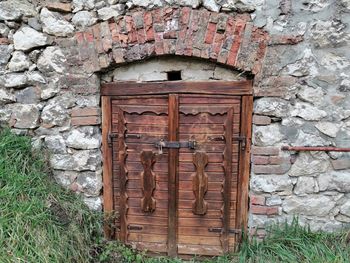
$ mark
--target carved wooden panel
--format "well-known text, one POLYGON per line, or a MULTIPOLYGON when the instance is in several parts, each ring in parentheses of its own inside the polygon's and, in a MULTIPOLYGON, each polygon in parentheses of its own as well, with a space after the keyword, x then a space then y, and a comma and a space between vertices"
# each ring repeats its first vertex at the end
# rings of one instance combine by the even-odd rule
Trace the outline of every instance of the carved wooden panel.
POLYGON ((120 215, 117 225, 117 235, 121 241, 138 249, 175 256, 190 255, 200 255, 215 256, 231 251, 236 245, 236 236, 235 231, 238 227, 236 223, 237 197, 240 193, 237 188, 239 160, 239 142, 231 139, 240 136, 241 104, 241 96, 182 94, 169 94, 150 96, 116 96, 111 98, 111 133, 118 133, 118 138, 112 141, 113 161, 113 196, 114 208, 118 210, 120 215), (172 144, 163 148, 162 154, 155 154, 157 150, 156 144, 161 140, 176 142, 197 141, 196 149, 192 149, 183 144, 172 144))
POLYGON ((156 161, 156 157, 155 153, 152 152, 154 151, 142 151, 141 156, 140 155, 142 165, 144 170, 141 173, 141 181, 143 196, 141 199, 141 207, 142 211, 147 213, 148 212, 150 213, 154 211, 156 207, 156 201, 153 196, 153 192, 154 192, 156 186, 155 183, 156 176, 153 170, 153 167, 156 161))
POLYGON ((204 215, 207 211, 208 204, 204 199, 204 197, 207 191, 208 187, 208 177, 206 173, 205 172, 205 167, 207 166, 208 162, 208 155, 204 152, 196 152, 193 156, 193 162, 196 168, 196 172, 193 176, 192 184, 193 182, 193 190, 195 197, 195 199, 192 204, 192 210, 194 214, 199 215, 204 215))

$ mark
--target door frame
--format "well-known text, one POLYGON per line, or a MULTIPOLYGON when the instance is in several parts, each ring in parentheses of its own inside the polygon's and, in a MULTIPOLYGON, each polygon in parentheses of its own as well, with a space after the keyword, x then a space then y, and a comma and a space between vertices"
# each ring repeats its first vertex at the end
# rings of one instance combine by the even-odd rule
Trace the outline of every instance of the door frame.
MULTIPOLYGON (((213 81, 185 82, 181 81, 161 82, 114 82, 101 85, 102 130, 103 179, 103 206, 105 215, 104 232, 106 238, 114 238, 114 231, 110 226, 114 207, 113 186, 112 181, 113 177, 112 166, 112 147, 110 147, 111 117, 111 101, 114 96, 129 96, 134 98, 138 96, 153 95, 176 94, 197 94, 238 96, 242 96, 241 105, 240 130, 240 136, 245 136, 245 147, 243 147, 240 141, 239 154, 238 183, 238 192, 237 196, 236 219, 236 228, 247 232, 248 210, 248 198, 250 170, 251 137, 252 131, 253 96, 252 89, 252 81, 248 80, 246 81, 213 81)), ((170 256, 176 256, 176 248, 172 248, 167 251, 170 256)), ((174 103, 176 103, 177 95, 170 95, 174 103)), ((169 125, 175 125, 176 119, 169 122, 169 125)), ((240 242, 240 235, 237 235, 237 241, 240 242)), ((176 141, 176 134, 175 137, 170 139, 176 141)), ((172 102, 169 101, 169 108, 172 102)), ((167 238, 177 238, 175 236, 167 238)), ((175 223, 168 221, 173 225, 175 223)))

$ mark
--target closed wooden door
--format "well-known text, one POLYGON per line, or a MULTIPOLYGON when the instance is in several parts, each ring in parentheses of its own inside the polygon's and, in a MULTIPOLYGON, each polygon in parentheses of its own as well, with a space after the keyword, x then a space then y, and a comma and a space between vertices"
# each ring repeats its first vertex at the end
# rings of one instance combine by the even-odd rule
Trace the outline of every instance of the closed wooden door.
MULTIPOLYGON (((241 209, 242 195, 238 192, 242 190, 239 165, 242 161, 242 152, 246 150, 241 122, 242 96, 234 94, 207 94, 179 92, 174 89, 164 94, 137 94, 133 96, 114 94, 108 98, 108 108, 110 109, 109 142, 112 158, 113 209, 118 212, 116 237, 123 242, 139 249, 163 253, 173 256, 180 255, 219 255, 233 250, 242 225, 236 216, 241 209)), ((142 93, 147 93, 147 88, 142 93)))

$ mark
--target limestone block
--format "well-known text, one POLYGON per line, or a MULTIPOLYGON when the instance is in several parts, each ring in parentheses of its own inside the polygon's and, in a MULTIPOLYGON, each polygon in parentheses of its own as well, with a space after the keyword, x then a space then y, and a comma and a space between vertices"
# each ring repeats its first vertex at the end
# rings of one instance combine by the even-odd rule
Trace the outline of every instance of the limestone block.
POLYGON ((267 146, 274 145, 279 142, 282 141, 283 137, 282 133, 280 131, 280 125, 276 124, 270 124, 272 125, 262 126, 255 126, 253 130, 253 144, 257 146, 267 146))
POLYGON ((349 172, 345 170, 343 171, 334 171, 322 174, 318 177, 318 184, 321 192, 322 191, 330 191, 334 190, 339 192, 348 193, 350 192, 350 181, 349 172))
POLYGON ((27 88, 26 88, 17 92, 16 94, 16 98, 17 102, 24 104, 36 104, 40 102, 40 88, 38 87, 29 87, 27 88))
POLYGON ((6 89, 1 89, 0 87, 0 105, 2 105, 10 103, 16 102, 16 97, 12 94, 6 89))
POLYGON ((67 188, 75 181, 79 174, 79 172, 73 171, 69 171, 53 170, 53 175, 56 181, 57 182, 63 186, 67 188))
POLYGON ((272 116, 277 117, 285 117, 288 115, 289 111, 289 102, 285 100, 277 98, 262 98, 257 100, 256 99, 254 106, 254 113, 256 114, 272 116))
POLYGON ((295 162, 292 166, 290 172, 289 170, 289 175, 292 176, 313 176, 313 177, 317 176, 322 173, 326 172, 330 166, 328 159, 326 154, 323 158, 317 159, 312 157, 309 153, 305 153, 301 152, 295 162))
POLYGON ((217 1, 211 0, 203 0, 203 6, 209 10, 215 12, 219 12, 221 7, 215 2, 217 1))
POLYGON ((347 200, 340 208, 340 213, 349 217, 350 217, 350 200, 347 200))
POLYGON ((96 23, 97 19, 90 12, 86 11, 79 11, 74 15, 72 19, 72 23, 77 27, 79 28, 83 28, 83 29, 96 23))
POLYGON ((315 105, 319 105, 323 102, 325 97, 325 93, 321 87, 317 87, 315 88, 307 86, 303 86, 299 91, 297 94, 298 98, 299 98, 304 101, 307 102, 311 103, 315 105))
POLYGON ((38 105, 28 104, 17 104, 17 103, 11 105, 12 114, 11 118, 14 123, 13 127, 17 128, 26 129, 30 129, 35 128, 39 126, 39 118, 40 114, 38 105))
POLYGON ((340 129, 340 125, 335 123, 327 122, 320 122, 315 125, 315 126, 319 131, 326 135, 330 137, 335 138, 340 129))
POLYGON ((318 188, 316 181, 313 177, 308 177, 300 176, 294 189, 294 193, 297 195, 302 196, 304 196, 308 194, 317 193, 319 189, 318 188))
POLYGON ((66 141, 69 148, 70 147, 76 149, 95 149, 100 147, 101 145, 101 135, 99 129, 100 128, 89 126, 91 127, 82 127, 73 130, 69 133, 66 141))
POLYGON ((66 65, 66 58, 64 55, 62 51, 59 47, 47 47, 43 52, 39 58, 37 64, 38 69, 42 72, 44 73, 51 72, 63 73, 65 71, 66 65))
POLYGON ((100 197, 84 197, 83 200, 84 202, 91 210, 100 211, 102 210, 102 198, 100 197))
POLYGON ((290 194, 292 191, 293 185, 291 179, 286 175, 254 175, 251 177, 250 186, 252 191, 257 192, 265 192, 267 193, 280 192, 283 194, 290 194))
POLYGON ((336 203, 331 196, 316 195, 309 195, 305 197, 289 196, 285 198, 282 205, 283 211, 289 214, 299 215, 299 214, 315 216, 325 216, 329 214, 331 210, 335 207, 336 203))
POLYGON ((78 176, 76 182, 78 185, 80 189, 80 191, 84 192, 85 196, 99 196, 102 188, 102 172, 103 171, 99 170, 95 172, 80 172, 78 176))
POLYGON ((50 164, 53 169, 61 170, 80 171, 85 171, 89 170, 92 171, 96 171, 101 164, 101 153, 98 151, 82 150, 76 152, 72 154, 52 154, 50 157, 50 164))
POLYGON ((26 16, 30 17, 31 16, 35 16, 37 13, 35 9, 34 5, 25 0, 6 0, 8 1, 4 1, 0 2, 0 20, 19 20, 22 16, 26 16))
POLYGON ((115 18, 123 14, 124 14, 125 10, 124 9, 124 5, 116 5, 112 7, 104 7, 100 9, 97 11, 98 15, 98 17, 102 20, 107 20, 111 18, 115 17, 115 18))
POLYGON ((17 50, 21 50, 26 51, 35 48, 44 46, 50 43, 50 42, 47 36, 35 30, 30 27, 25 26, 20 29, 13 35, 14 45, 15 49, 17 50))
POLYGON ((66 21, 64 17, 58 13, 49 11, 47 8, 43 8, 41 11, 40 15, 40 19, 43 24, 43 31, 51 35, 60 36, 64 37, 70 35, 74 32, 74 26, 67 21, 66 21))
POLYGON ((50 150, 51 153, 60 154, 62 154, 67 153, 66 146, 66 144, 62 136, 63 135, 53 135, 49 136, 46 136, 45 139, 45 143, 46 147, 50 150))
POLYGON ((312 40, 316 48, 320 48, 337 47, 347 45, 350 39, 350 35, 345 31, 346 26, 338 19, 332 20, 318 20, 312 24, 311 33, 312 40))
POLYGON ((0 87, 2 83, 6 88, 21 88, 27 84, 28 83, 28 79, 26 75, 22 73, 10 73, 0 77, 0 87))
POLYGON ((0 45, 0 65, 4 65, 7 64, 11 56, 11 54, 13 50, 13 45, 0 45))
POLYGON ((73 12, 77 12, 84 9, 86 10, 90 10, 94 8, 95 6, 95 0, 73 0, 73 4, 74 8, 73 12))
POLYGON ((306 120, 311 121, 315 121, 320 120, 325 117, 327 116, 327 112, 317 108, 307 103, 299 102, 295 104, 294 109, 290 112, 291 116, 295 116, 300 117, 306 120))
POLYGON ((14 72, 23 71, 29 68, 31 64, 28 57, 21 51, 15 51, 12 55, 12 57, 9 63, 8 64, 8 68, 9 70, 14 72))

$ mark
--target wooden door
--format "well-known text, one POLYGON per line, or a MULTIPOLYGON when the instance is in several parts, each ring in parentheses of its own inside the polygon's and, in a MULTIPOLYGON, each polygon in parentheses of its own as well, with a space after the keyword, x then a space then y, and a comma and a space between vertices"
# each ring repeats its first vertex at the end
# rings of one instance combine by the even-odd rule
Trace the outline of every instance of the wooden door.
MULTIPOLYGON (((242 110, 251 107, 251 98, 248 91, 251 83, 219 83, 215 85, 206 83, 196 83, 191 87, 189 83, 165 84, 116 83, 103 86, 102 93, 106 96, 103 100, 103 108, 109 120, 104 117, 104 126, 103 138, 110 143, 104 142, 104 161, 113 169, 104 168, 105 208, 119 212, 115 233, 117 238, 125 243, 142 250, 165 253, 171 256, 182 255, 220 255, 233 249, 241 228, 245 226, 246 217, 247 185, 249 142, 246 148, 243 138, 250 132, 249 126, 242 122, 242 110), (210 90, 207 86, 214 86, 217 92, 210 90), (123 91, 114 89, 126 86, 123 91)), ((112 230, 107 227, 105 233, 110 234, 112 230)))

